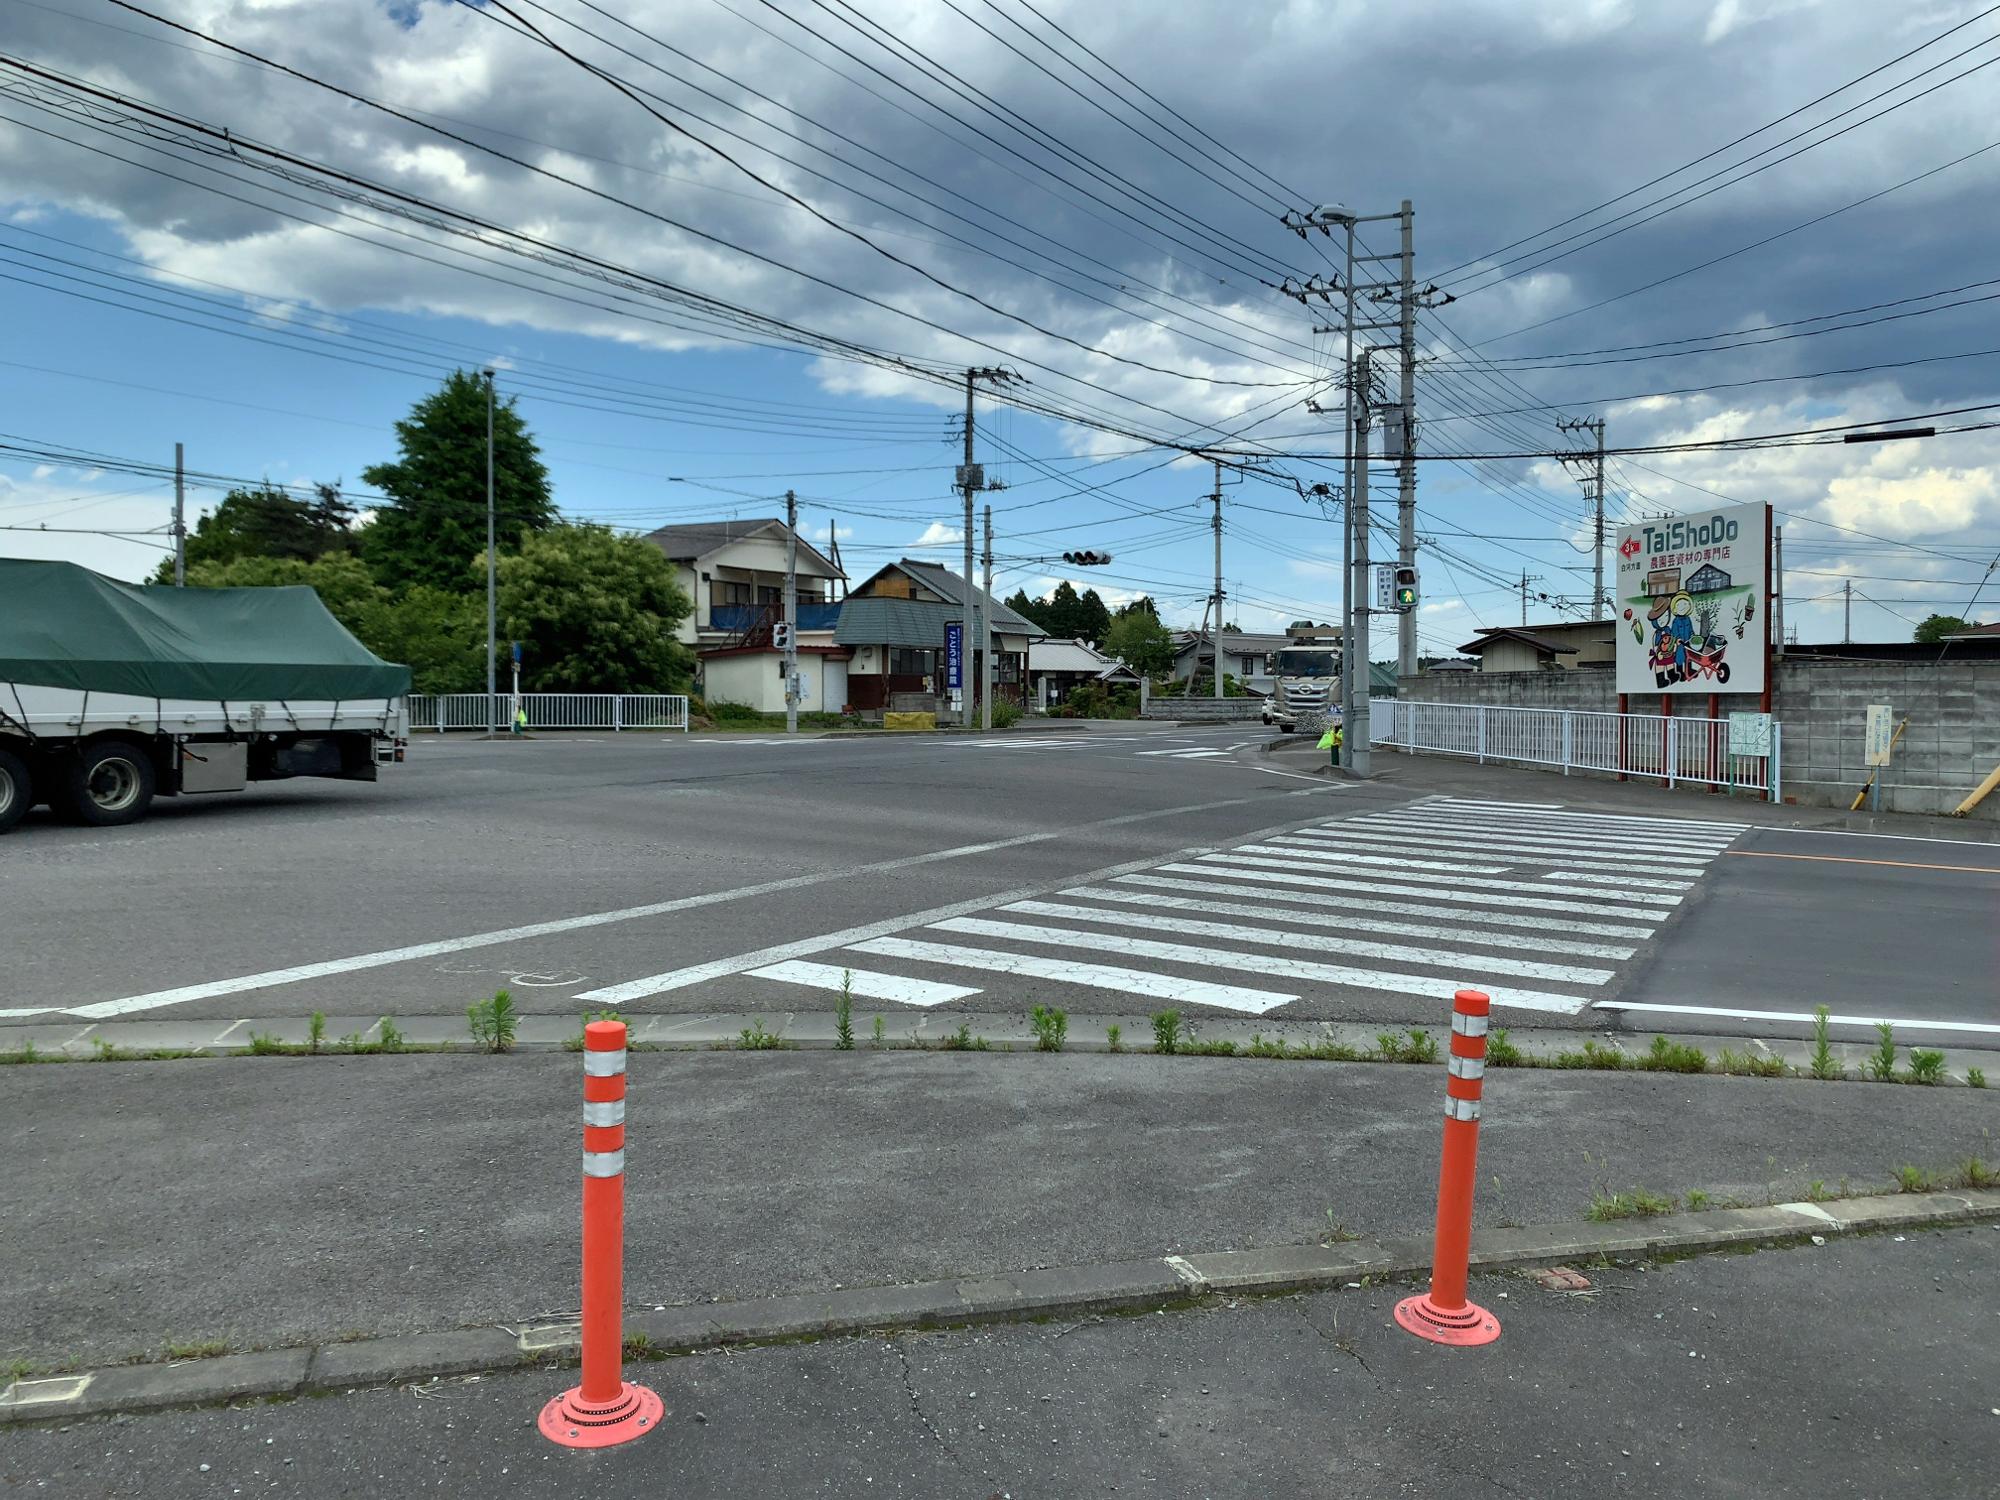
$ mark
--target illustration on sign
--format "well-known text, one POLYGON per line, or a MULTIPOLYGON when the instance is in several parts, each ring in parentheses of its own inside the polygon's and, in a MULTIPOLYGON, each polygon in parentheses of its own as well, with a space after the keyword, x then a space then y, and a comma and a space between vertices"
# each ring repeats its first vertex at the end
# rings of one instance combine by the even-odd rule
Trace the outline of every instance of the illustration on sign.
POLYGON ((945 639, 947 670, 947 689, 955 695, 963 689, 963 625, 953 621, 945 625, 945 639))
POLYGON ((1765 558, 1770 510, 1764 505, 1723 507, 1707 513, 1648 520, 1620 527, 1616 575, 1617 691, 1629 694, 1762 693, 1766 663, 1765 558))

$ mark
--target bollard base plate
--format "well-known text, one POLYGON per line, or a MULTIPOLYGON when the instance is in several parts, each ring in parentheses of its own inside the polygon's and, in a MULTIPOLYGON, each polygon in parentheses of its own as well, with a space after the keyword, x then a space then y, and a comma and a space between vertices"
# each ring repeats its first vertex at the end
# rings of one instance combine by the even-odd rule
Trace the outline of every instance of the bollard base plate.
POLYGON ((647 1387, 624 1381, 616 1398, 608 1404, 585 1403, 580 1385, 545 1404, 538 1418, 538 1427, 545 1437, 561 1445, 574 1448, 599 1448, 612 1446, 639 1438, 659 1426, 665 1411, 660 1397, 647 1387))
POLYGON ((1500 1336, 1500 1328, 1496 1318, 1486 1310, 1469 1302, 1457 1309, 1442 1309, 1427 1294, 1404 1299, 1395 1306, 1394 1315, 1396 1322, 1406 1330, 1430 1341, 1451 1346, 1479 1346, 1495 1341, 1500 1336))

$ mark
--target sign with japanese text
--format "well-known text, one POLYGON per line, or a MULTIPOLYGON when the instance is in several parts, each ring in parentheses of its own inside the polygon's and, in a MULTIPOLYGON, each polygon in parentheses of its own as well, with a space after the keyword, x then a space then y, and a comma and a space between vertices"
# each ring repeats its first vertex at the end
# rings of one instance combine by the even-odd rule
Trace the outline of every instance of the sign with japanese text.
POLYGON ((1871 767, 1885 767, 1890 765, 1894 740, 1893 729, 1893 706, 1885 704, 1869 704, 1865 710, 1865 764, 1871 767))
POLYGON ((963 627, 961 623, 952 622, 945 625, 945 643, 947 674, 946 686, 948 691, 955 694, 961 692, 964 684, 963 679, 964 656, 963 647, 963 627))
POLYGON ((1645 520, 1618 529, 1614 597, 1617 692, 1635 695, 1666 694, 1761 693, 1765 685, 1767 642, 1766 556, 1770 508, 1759 504, 1720 507, 1708 512, 1645 520))

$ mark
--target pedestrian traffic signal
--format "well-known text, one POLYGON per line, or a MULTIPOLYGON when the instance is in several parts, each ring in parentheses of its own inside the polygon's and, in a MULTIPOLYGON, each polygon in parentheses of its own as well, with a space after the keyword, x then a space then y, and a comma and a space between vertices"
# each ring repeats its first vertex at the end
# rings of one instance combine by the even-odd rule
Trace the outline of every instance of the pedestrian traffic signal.
POLYGON ((1111 563, 1113 557, 1109 553, 1090 550, 1064 552, 1063 557, 1064 562, 1078 566, 1103 566, 1111 563))
POLYGON ((794 644, 794 626, 791 622, 781 621, 774 623, 772 630, 772 643, 775 650, 782 651, 790 651, 794 644))
POLYGON ((1396 611, 1405 612, 1415 609, 1418 601, 1418 571, 1413 567, 1399 567, 1395 569, 1393 588, 1393 606, 1396 611))

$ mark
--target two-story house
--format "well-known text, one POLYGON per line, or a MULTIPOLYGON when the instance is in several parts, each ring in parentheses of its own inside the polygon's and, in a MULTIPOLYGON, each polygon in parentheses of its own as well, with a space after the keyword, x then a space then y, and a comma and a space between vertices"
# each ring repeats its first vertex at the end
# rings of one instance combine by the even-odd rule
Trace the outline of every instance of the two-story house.
MULTIPOLYGON (((893 695, 946 696, 946 625, 965 620, 967 589, 962 577, 939 564, 906 558, 882 568, 851 590, 843 606, 834 639, 853 652, 848 683, 849 702, 860 712, 873 714, 889 706, 893 695)), ((1022 703, 1026 685, 1026 662, 1030 642, 1043 637, 1041 629, 983 592, 980 596, 995 668, 995 699, 1022 703)), ((976 704, 980 665, 979 652, 966 649, 967 702, 976 704)))
MULTIPOLYGON (((679 638, 696 651, 702 694, 712 701, 738 703, 772 713, 785 708, 783 657, 774 647, 772 627, 782 619, 789 531, 780 519, 741 519, 668 525, 648 536, 675 565, 679 582, 694 601, 694 611, 680 624, 679 638)), ((803 708, 837 713, 847 704, 847 650, 834 642, 834 627, 842 610, 837 595, 846 580, 842 568, 801 536, 797 540, 797 634, 803 708)))

